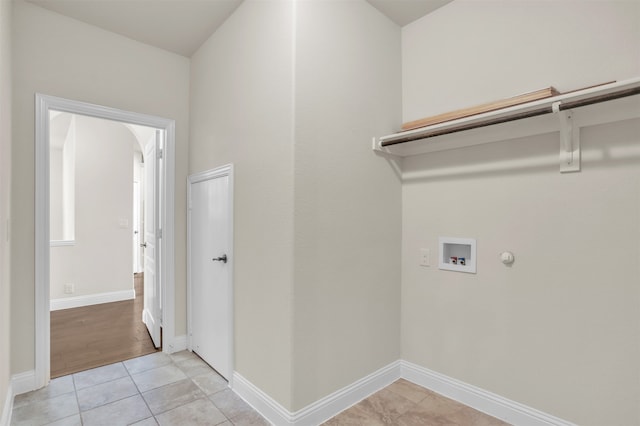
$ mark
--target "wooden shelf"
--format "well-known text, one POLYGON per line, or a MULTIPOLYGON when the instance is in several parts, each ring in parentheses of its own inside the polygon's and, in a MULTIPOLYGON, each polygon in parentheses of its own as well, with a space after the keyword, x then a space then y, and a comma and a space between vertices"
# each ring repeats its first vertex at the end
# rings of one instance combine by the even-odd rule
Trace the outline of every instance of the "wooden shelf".
POLYGON ((553 132, 561 132, 561 150, 577 152, 578 167, 575 171, 579 171, 579 128, 640 117, 640 78, 634 78, 559 95, 539 100, 423 127, 373 139, 373 151, 402 157, 459 148, 553 132))
POLYGON ((501 100, 461 109, 405 123, 402 126, 402 131, 412 130, 436 124, 472 116, 509 107, 526 103, 559 95, 559 93, 554 87, 550 87, 536 91, 527 93, 506 99, 501 100))

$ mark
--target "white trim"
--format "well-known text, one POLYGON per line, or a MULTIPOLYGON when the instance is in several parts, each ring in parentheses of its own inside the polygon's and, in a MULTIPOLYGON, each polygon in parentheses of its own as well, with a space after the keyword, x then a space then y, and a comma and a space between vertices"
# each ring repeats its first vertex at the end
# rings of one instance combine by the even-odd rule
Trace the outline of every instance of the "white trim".
POLYGON ((242 398, 272 423, 278 426, 292 425, 299 426, 312 426, 320 424, 361 401, 376 392, 384 388, 400 378, 400 361, 396 361, 371 374, 293 413, 289 411, 258 388, 238 373, 234 372, 234 384, 232 389, 242 398))
POLYGON ((395 381, 402 378, 489 415, 518 426, 577 426, 572 423, 460 381, 409 362, 399 360, 295 412, 291 412, 237 372, 234 373, 232 390, 275 426, 311 426, 320 424, 333 417, 395 381))
POLYGON ((282 426, 287 425, 293 425, 293 414, 276 401, 238 373, 234 371, 233 378, 233 387, 230 388, 251 406, 273 425, 282 426))
POLYGON ((227 176, 231 177, 233 174, 233 164, 229 164, 205 171, 192 174, 188 176, 188 183, 196 183, 217 178, 220 177, 227 176))
POLYGON ((0 426, 10 426, 11 419, 12 415, 13 401, 14 396, 12 382, 10 381, 8 385, 7 392, 3 407, 2 412, 0 419, 0 426))
POLYGON ((553 416, 482 389, 406 361, 401 361, 401 375, 405 379, 489 415, 518 426, 575 426, 575 424, 553 416))
POLYGON ((75 246, 76 243, 75 240, 51 240, 50 243, 50 247, 69 246, 75 246))
POLYGON ((187 335, 181 335, 179 336, 175 336, 172 341, 163 340, 163 352, 170 354, 188 349, 187 344, 187 335))
POLYGON ((55 299, 51 299, 50 304, 50 310, 53 311, 100 304, 135 299, 135 290, 133 289, 120 291, 100 293, 88 295, 70 297, 55 299))
POLYGON ((229 325, 228 358, 229 371, 223 373, 229 381, 229 384, 232 388, 235 374, 234 363, 234 295, 234 219, 234 169, 233 164, 228 164, 213 169, 189 175, 187 179, 187 336, 186 347, 190 352, 192 349, 192 343, 191 338, 192 332, 191 267, 191 216, 192 194, 191 188, 192 184, 225 176, 228 176, 228 187, 229 231, 227 244, 229 248, 228 261, 229 279, 230 285, 228 302, 230 307, 227 321, 229 325))
POLYGON ((320 424, 382 389, 391 384, 400 378, 401 369, 400 361, 396 361, 355 382, 354 383, 323 398, 294 413, 293 417, 295 425, 311 426, 320 424))
POLYGON ((13 375, 11 380, 12 384, 13 395, 19 395, 37 389, 42 386, 37 386, 36 379, 36 370, 30 370, 25 372, 24 372, 13 375))
POLYGON ((40 94, 36 94, 35 116, 36 120, 35 131, 35 243, 34 251, 35 255, 35 362, 35 389, 46 386, 50 379, 50 292, 49 273, 50 269, 49 190, 49 100, 40 94))
MULTIPOLYGON (((175 121, 162 119, 166 122, 164 127, 165 135, 163 150, 163 178, 164 183, 162 187, 164 191, 163 198, 163 203, 160 207, 163 211, 161 226, 162 234, 160 245, 162 255, 160 275, 163 296, 162 303, 162 312, 161 319, 163 339, 170 343, 175 340, 175 229, 175 121)), ((163 352, 169 353, 170 348, 163 348, 163 352)))
MULTIPOLYGON (((640 87, 640 77, 633 78, 580 90, 500 109, 384 136, 373 139, 373 150, 403 157, 500 141, 553 132, 558 132, 558 120, 554 113, 535 117, 442 135, 428 138, 428 143, 423 138, 395 145, 382 146, 382 142, 395 141, 408 137, 419 137, 437 131, 444 131, 464 125, 477 123, 533 111, 546 107, 551 108, 556 103, 579 101, 597 95, 606 95, 617 91, 628 90, 640 87)), ((611 100, 604 103, 575 108, 573 118, 575 128, 615 122, 639 117, 636 97, 631 96, 626 98, 611 100)))
POLYGON ((45 386, 50 381, 50 300, 49 277, 50 258, 49 209, 49 119, 49 111, 53 110, 157 128, 165 131, 164 177, 162 214, 163 221, 160 225, 163 231, 160 251, 163 256, 161 273, 164 297, 162 319, 164 339, 169 342, 174 341, 175 335, 175 222, 175 124, 174 120, 66 99, 35 93, 35 164, 35 275, 35 389, 45 386))

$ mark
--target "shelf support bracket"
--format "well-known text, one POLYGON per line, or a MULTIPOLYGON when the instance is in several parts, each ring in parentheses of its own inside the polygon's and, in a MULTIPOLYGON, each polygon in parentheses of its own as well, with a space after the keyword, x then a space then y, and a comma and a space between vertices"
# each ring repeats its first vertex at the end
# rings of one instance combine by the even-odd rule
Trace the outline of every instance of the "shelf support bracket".
POLYGON ((393 154, 389 152, 389 150, 381 146, 377 138, 373 136, 372 141, 372 151, 387 155, 393 155, 393 154))
POLYGON ((581 168, 580 130, 574 123, 572 110, 560 110, 560 101, 552 103, 552 111, 558 114, 560 127, 560 151, 559 155, 560 165, 560 173, 580 172, 581 168))

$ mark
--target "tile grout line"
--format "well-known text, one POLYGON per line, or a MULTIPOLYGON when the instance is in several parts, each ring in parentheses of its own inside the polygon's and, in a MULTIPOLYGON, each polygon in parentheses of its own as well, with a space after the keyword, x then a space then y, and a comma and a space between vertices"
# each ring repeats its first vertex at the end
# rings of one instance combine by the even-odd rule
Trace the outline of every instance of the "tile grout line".
MULTIPOLYGON (((208 395, 194 382, 193 377, 190 376, 179 366, 171 355, 168 355, 170 362, 166 364, 140 371, 140 372, 134 374, 138 374, 168 365, 172 365, 182 372, 185 376, 197 389, 203 393, 204 397, 198 399, 204 399, 210 402, 220 411, 213 401, 211 401, 208 395)), ((133 379, 131 372, 127 369, 125 364, 125 368, 139 393, 156 423, 160 424, 156 416, 166 413, 176 408, 184 406, 197 400, 191 401, 174 408, 163 411, 159 413, 153 413, 144 396, 133 379)), ((146 391, 144 392, 149 392, 153 390, 159 389, 170 386, 178 382, 172 382, 146 391)), ((225 421, 231 421, 222 411, 221 414, 225 417, 225 421)))
MULTIPOLYGON (((123 362, 118 362, 110 365, 123 364, 123 368, 126 370, 127 375, 110 380, 80 389, 80 391, 94 387, 114 382, 128 377, 131 381, 136 389, 137 393, 141 398, 149 410, 149 411, 153 417, 153 414, 149 408, 141 392, 128 369, 126 367, 123 362)), ((84 424, 84 420, 82 418, 82 413, 94 410, 103 407, 114 404, 137 395, 129 395, 121 398, 116 399, 107 403, 102 404, 83 411, 80 407, 79 401, 78 399, 79 412, 81 420, 81 424, 84 424)), ((74 381, 74 389, 75 387, 75 379, 74 381)), ((76 399, 77 397, 77 389, 76 392, 76 399)))
POLYGON ((78 393, 75 381, 75 375, 73 374, 72 373, 71 378, 77 405, 78 407, 78 414, 81 426, 85 424, 82 417, 82 413, 80 408, 80 404, 79 400, 78 393))
MULTIPOLYGON (((222 414, 225 419, 225 420, 217 424, 218 425, 223 423, 228 422, 234 425, 234 424, 230 418, 224 413, 220 409, 215 403, 215 402, 211 400, 211 396, 219 392, 221 391, 219 391, 215 392, 210 395, 207 395, 206 391, 199 386, 194 380, 194 377, 187 375, 186 372, 185 373, 193 385, 197 388, 204 394, 204 398, 208 401, 222 414)), ((215 374, 219 374, 213 368, 212 370, 215 374)), ((202 359, 200 358, 198 357, 198 359, 202 359)), ((179 365, 178 368, 180 368, 179 365)))
MULTIPOLYGON (((116 372, 109 371, 101 377, 90 374, 82 375, 86 371, 68 374, 68 378, 71 382, 71 390, 65 393, 76 402, 77 411, 60 419, 52 420, 56 422, 78 415, 80 425, 86 424, 83 414, 104 407, 115 404, 128 398, 140 396, 150 415, 136 422, 147 420, 151 418, 159 425, 158 416, 174 409, 180 408, 199 400, 208 404, 220 414, 221 418, 217 425, 225 424, 236 425, 235 418, 240 420, 241 413, 236 413, 233 408, 224 412, 213 399, 216 395, 220 395, 219 402, 225 406, 227 395, 222 396, 229 388, 218 388, 217 384, 207 385, 208 381, 202 383, 203 387, 198 384, 195 379, 201 377, 205 380, 207 375, 221 376, 216 371, 208 366, 211 371, 205 372, 193 369, 191 363, 181 363, 182 359, 177 360, 173 356, 166 354, 168 361, 164 364, 158 365, 148 368, 144 361, 136 366, 143 369, 135 373, 122 361, 109 364, 116 372), (149 392, 171 386, 183 380, 187 383, 202 396, 198 398, 182 403, 177 407, 154 414, 150 407, 150 403, 146 400, 142 391, 132 376, 154 370, 166 366, 170 366, 180 372, 185 377, 177 381, 165 384, 145 391, 149 392), (102 398, 108 394, 111 384, 118 381, 125 381, 126 379, 133 384, 133 394, 112 400, 106 399, 110 402, 102 403, 102 398), (87 392, 82 398, 90 408, 83 410, 80 401, 80 392, 87 392), (122 371, 124 369, 125 374, 118 377, 112 377, 122 371), (83 388, 79 389, 78 380, 83 384, 83 388), (96 386, 103 388, 93 390, 96 386), (109 378, 104 381, 99 381, 105 378, 109 378), (238 414, 231 418, 233 413, 238 414), (96 403, 100 405, 91 406, 96 403), (73 391, 73 396, 69 395, 73 391), (190 370, 192 374, 188 374, 190 370)), ((36 400, 29 403, 29 405, 37 403, 41 400, 36 400)), ((119 395, 121 392, 114 392, 112 396, 119 395)), ((154 362, 153 359, 147 362, 154 362)), ((109 366, 95 367, 100 368, 109 366)))
MULTIPOLYGON (((132 395, 120 398, 91 408, 86 410, 81 410, 78 395, 78 390, 75 390, 76 398, 78 402, 79 413, 82 420, 82 412, 86 412, 108 405, 118 402, 131 397, 132 395)), ((79 390, 82 391, 88 389, 117 381, 128 376, 123 376, 117 378, 100 383, 85 387, 79 390)), ((134 385, 137 389, 135 382, 131 379, 134 385)), ((119 363, 109 364, 110 365, 114 365, 122 362, 117 362, 119 363)), ((74 390, 75 388, 75 379, 74 381, 74 390)), ((127 372, 126 367, 123 366, 127 372)), ((81 420, 82 424, 85 423, 81 420)), ((77 372, 73 374, 78 374, 77 372)))
MULTIPOLYGON (((143 395, 142 396, 142 392, 141 395, 147 406, 152 415, 153 418, 157 425, 161 424, 160 423, 157 418, 155 413, 152 411, 143 395)), ((170 362, 170 364, 172 364, 177 368, 184 373, 180 367, 176 364, 174 359, 172 358, 170 354, 165 355, 169 358, 170 362)), ((159 389, 170 385, 174 383, 170 383, 153 389, 159 389)), ((157 414, 160 415, 169 411, 171 410, 167 410, 159 413, 157 414)), ((151 388, 150 390, 146 392, 148 392, 152 390, 151 388)), ((143 370, 146 371, 150 371, 148 370, 143 370)), ((186 372, 185 375, 186 377, 186 372)))
POLYGON ((219 391, 215 392, 210 395, 206 395, 206 393, 205 392, 205 397, 208 401, 212 403, 215 408, 225 417, 225 421, 218 423, 218 425, 223 423, 228 422, 234 425, 234 423, 230 417, 229 417, 219 408, 215 402, 211 400, 211 396, 218 393, 223 391, 219 391))
MULTIPOLYGON (((131 381, 134 385, 136 389, 138 392, 138 394, 144 403, 155 422, 158 426, 160 424, 159 423, 150 407, 139 388, 127 366, 122 362, 125 369, 131 381)), ((149 371, 153 369, 149 369, 147 370, 142 370, 145 371, 149 371)), ((140 421, 144 420, 146 419, 142 419, 140 421)))

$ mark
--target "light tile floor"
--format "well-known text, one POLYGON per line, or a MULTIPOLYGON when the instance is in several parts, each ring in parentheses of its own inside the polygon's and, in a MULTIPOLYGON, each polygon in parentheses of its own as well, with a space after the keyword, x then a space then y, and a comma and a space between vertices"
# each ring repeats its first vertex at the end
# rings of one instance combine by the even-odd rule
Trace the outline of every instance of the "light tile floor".
POLYGON ((168 355, 160 352, 55 379, 45 388, 15 397, 11 425, 18 426, 26 425, 33 426, 47 425, 64 426, 83 425, 87 426, 100 425, 110 426, 129 425, 146 426, 185 425, 257 426, 270 424, 226 386, 227 382, 195 354, 186 351, 168 355))
MULTIPOLYGON (((170 356, 160 352, 55 379, 45 388, 17 396, 14 401, 11 425, 20 426, 53 425, 57 426, 94 425, 117 426, 123 425, 152 426, 179 425, 262 426, 270 424, 226 386, 227 382, 195 354, 184 351, 170 356)), ((433 426, 446 425, 475 426, 508 426, 506 423, 444 397, 405 380, 400 379, 324 423, 325 426, 433 426)))
POLYGON ((369 397, 324 423, 324 426, 386 426, 390 425, 399 426, 455 426, 508 426, 508 424, 433 392, 405 380, 401 379, 369 397))

